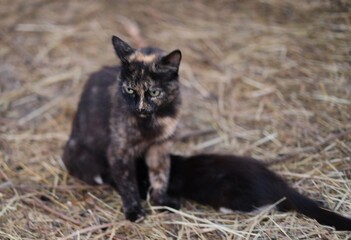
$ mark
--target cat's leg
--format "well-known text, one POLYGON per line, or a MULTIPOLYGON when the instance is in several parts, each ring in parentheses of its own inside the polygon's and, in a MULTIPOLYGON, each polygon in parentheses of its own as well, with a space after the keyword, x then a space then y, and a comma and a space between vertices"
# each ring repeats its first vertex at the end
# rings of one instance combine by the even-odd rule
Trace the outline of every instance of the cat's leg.
POLYGON ((180 209, 180 199, 173 197, 172 198, 167 194, 167 190, 170 173, 170 158, 169 154, 171 143, 170 141, 165 142, 153 145, 148 149, 146 156, 146 161, 148 168, 149 173, 149 177, 152 189, 151 200, 157 205, 164 206, 168 206, 176 209, 180 209))
POLYGON ((87 150, 85 146, 76 138, 71 137, 67 142, 64 151, 62 159, 69 173, 73 176, 91 185, 99 185, 104 183, 104 180, 103 180, 108 173, 107 164, 107 160, 103 157, 93 153, 87 150))
POLYGON ((139 193, 138 188, 136 177, 135 161, 134 152, 132 148, 127 150, 118 148, 110 144, 108 151, 108 158, 111 170, 111 176, 115 183, 116 190, 122 198, 124 213, 126 218, 131 221, 135 221, 140 218, 144 216, 144 211, 141 205, 141 201, 139 193))

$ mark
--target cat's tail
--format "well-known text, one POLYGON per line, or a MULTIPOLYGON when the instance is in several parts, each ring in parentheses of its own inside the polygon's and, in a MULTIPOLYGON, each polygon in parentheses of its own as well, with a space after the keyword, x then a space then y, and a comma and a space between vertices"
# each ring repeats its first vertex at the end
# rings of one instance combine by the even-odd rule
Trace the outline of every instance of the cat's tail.
POLYGON ((345 231, 351 231, 351 219, 342 216, 330 210, 324 208, 320 206, 314 201, 300 194, 293 189, 288 187, 285 196, 286 196, 286 200, 279 204, 278 207, 279 210, 284 211, 294 210, 316 220, 321 224, 330 226, 335 227, 336 230, 345 231))

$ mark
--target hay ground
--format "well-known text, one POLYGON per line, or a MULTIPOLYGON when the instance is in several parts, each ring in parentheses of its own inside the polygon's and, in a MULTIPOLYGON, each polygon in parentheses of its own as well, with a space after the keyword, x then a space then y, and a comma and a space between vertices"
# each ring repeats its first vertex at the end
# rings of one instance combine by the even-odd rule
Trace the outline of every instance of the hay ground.
POLYGON ((142 1, 88 1, 2 0, 0 11, 0 233, 0 239, 242 239, 350 239, 351 233, 337 232, 299 214, 265 211, 258 215, 237 213, 226 215, 188 201, 180 212, 160 213, 146 204, 146 208, 151 212, 143 222, 136 224, 125 221, 121 209, 120 197, 109 187, 92 188, 68 176, 61 161, 62 148, 68 136, 81 89, 89 74, 102 66, 118 63, 110 43, 111 34, 115 34, 137 46, 148 44, 170 50, 180 48, 184 54, 181 70, 184 103, 180 135, 174 151, 189 154, 200 152, 220 152, 249 155, 272 163, 272 168, 281 174, 296 188, 310 196, 323 201, 332 209, 351 217, 351 6, 348 0, 330 1, 324 0, 302 1, 275 0, 255 1, 151 1, 147 4, 142 1))

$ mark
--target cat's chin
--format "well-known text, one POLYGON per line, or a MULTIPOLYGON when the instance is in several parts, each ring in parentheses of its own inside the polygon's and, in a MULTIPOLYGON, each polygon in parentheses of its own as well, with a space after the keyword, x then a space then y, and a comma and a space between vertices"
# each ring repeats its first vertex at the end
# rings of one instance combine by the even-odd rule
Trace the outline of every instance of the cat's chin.
POLYGON ((154 114, 146 114, 140 113, 136 113, 136 116, 141 119, 148 119, 152 118, 152 115, 154 114))
POLYGON ((138 117, 143 118, 148 118, 149 116, 150 115, 143 114, 139 114, 138 117))

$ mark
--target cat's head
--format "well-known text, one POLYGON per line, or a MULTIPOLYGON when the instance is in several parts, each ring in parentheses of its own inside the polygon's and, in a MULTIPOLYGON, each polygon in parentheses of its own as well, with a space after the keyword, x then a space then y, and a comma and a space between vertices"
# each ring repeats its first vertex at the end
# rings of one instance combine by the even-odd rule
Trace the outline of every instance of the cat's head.
POLYGON ((180 50, 175 50, 167 54, 162 50, 155 48, 148 48, 134 49, 118 37, 113 36, 112 41, 115 51, 122 63, 121 72, 119 79, 119 91, 128 106, 129 110, 139 117, 144 118, 150 117, 154 114, 161 115, 173 114, 179 102, 179 89, 178 72, 181 59, 181 54, 180 50))

